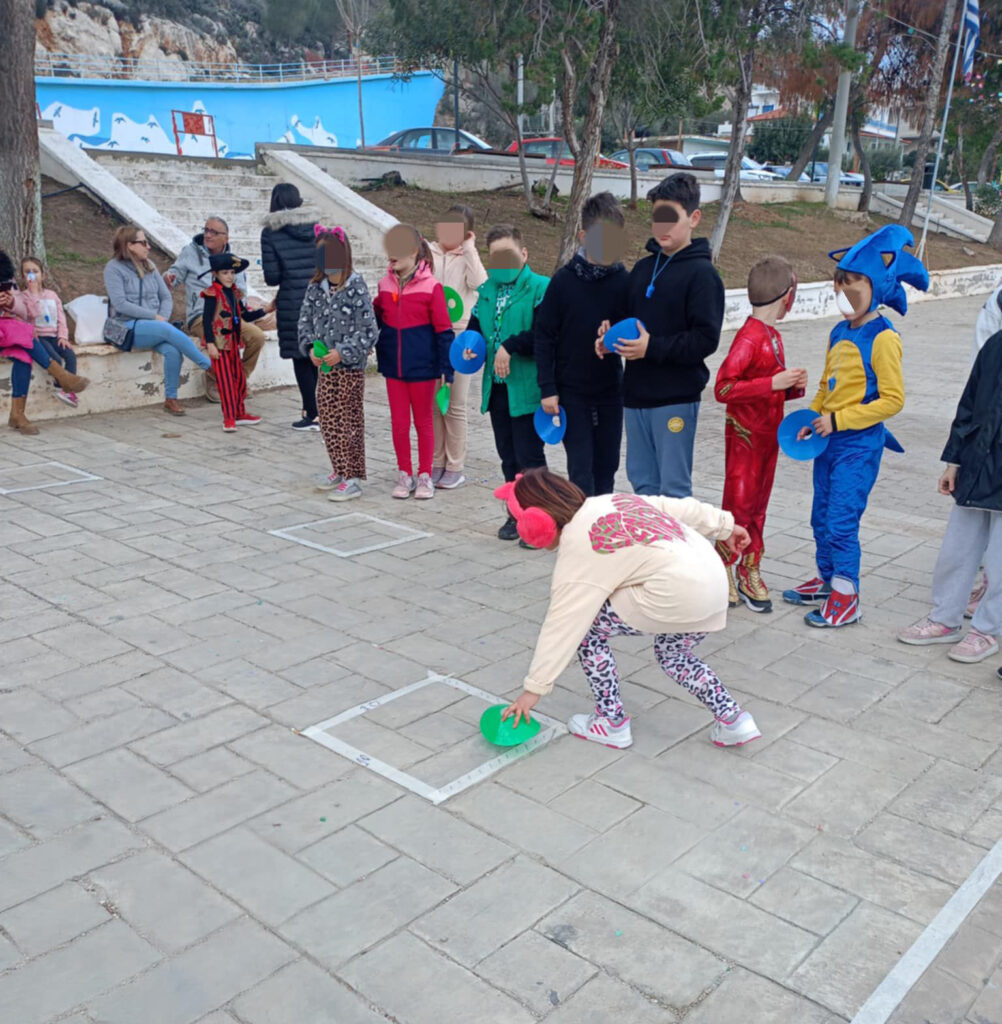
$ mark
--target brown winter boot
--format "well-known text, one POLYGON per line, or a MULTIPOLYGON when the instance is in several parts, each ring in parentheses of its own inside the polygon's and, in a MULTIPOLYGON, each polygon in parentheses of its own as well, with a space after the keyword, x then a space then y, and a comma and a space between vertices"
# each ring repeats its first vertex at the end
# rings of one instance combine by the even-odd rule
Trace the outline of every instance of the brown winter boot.
POLYGON ((71 393, 79 393, 86 389, 89 383, 87 378, 79 375, 70 373, 56 361, 52 360, 48 367, 48 372, 56 381, 62 390, 71 393))
POLYGON ((11 429, 18 430, 22 435, 31 436, 39 434, 38 428, 31 423, 27 418, 25 414, 26 401, 25 397, 11 399, 10 414, 8 424, 11 429))

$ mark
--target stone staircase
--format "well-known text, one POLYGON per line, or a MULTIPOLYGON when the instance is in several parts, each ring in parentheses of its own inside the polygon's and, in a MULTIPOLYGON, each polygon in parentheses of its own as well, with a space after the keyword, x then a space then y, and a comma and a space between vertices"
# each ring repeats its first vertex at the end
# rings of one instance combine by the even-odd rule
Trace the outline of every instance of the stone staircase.
POLYGON ((124 157, 91 151, 92 155, 118 179, 180 228, 189 238, 202 231, 206 218, 213 215, 222 217, 229 227, 231 249, 238 255, 249 260, 248 282, 252 289, 266 298, 274 291, 265 285, 260 263, 261 218, 269 211, 271 189, 280 180, 257 163, 194 158, 172 159, 148 159, 134 155, 124 157))

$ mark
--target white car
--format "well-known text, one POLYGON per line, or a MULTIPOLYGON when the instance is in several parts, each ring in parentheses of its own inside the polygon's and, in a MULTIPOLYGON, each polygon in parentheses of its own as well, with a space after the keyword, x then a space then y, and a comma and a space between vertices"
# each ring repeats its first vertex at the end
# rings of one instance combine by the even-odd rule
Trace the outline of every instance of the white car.
MULTIPOLYGON (((728 154, 724 152, 715 152, 691 155, 689 158, 694 170, 713 170, 716 177, 723 178, 728 154)), ((742 156, 741 161, 740 180, 775 181, 779 176, 767 170, 761 165, 747 156, 742 156)))

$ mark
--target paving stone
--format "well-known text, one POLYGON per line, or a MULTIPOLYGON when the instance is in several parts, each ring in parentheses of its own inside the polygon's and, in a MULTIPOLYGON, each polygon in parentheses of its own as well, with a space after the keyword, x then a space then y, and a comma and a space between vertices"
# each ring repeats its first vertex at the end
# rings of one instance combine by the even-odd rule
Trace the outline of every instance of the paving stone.
POLYGON ((986 984, 1002 958, 1002 945, 992 933, 971 923, 969 917, 961 926, 936 959, 935 965, 938 970, 945 971, 978 990, 986 984))
POLYGON ((978 990, 934 968, 927 970, 906 995, 899 1006, 889 1018, 889 1024, 909 1024, 913 1021, 920 1021, 924 1024, 956 1024, 963 1021, 978 994, 978 990))
POLYGON ((905 783, 858 764, 843 760, 784 807, 784 813, 825 831, 845 835, 852 835, 873 818, 902 790, 905 783))
POLYGON ((579 783, 550 801, 550 805, 560 813, 602 832, 607 830, 642 806, 639 802, 591 779, 586 779, 579 783))
POLYGON ((403 932, 342 969, 340 973, 350 985, 403 1024, 442 1024, 446 1021, 475 1021, 479 1024, 531 1024, 535 1019, 531 1013, 460 966, 435 952, 411 935, 403 932))
POLYGON ((37 838, 44 838, 101 815, 103 808, 48 767, 31 765, 6 775, 0 791, 0 812, 37 838))
MULTIPOLYGON (((336 967, 373 946, 455 892, 456 886, 406 857, 401 857, 320 903, 298 914, 279 928, 280 933, 290 941, 310 951, 313 957, 329 967, 336 967)), ((371 954, 363 959, 367 962, 373 958, 371 954)), ((340 975, 349 976, 342 970, 340 975)))
MULTIPOLYGON (((885 740, 894 742, 913 751, 917 751, 972 768, 978 768, 995 749, 994 745, 940 725, 929 724, 898 714, 892 714, 883 710, 881 704, 864 713, 854 723, 854 729, 878 736, 885 740)), ((909 778, 918 775, 916 770, 909 778)), ((881 767, 871 763, 871 767, 881 767)))
POLYGON ((276 925, 334 892, 333 887, 313 872, 251 832, 237 828, 187 851, 182 858, 187 865, 216 888, 243 906, 255 917, 269 925, 276 925))
POLYGON ((468 885, 514 855, 515 851, 507 845, 484 834, 442 808, 436 807, 417 797, 409 795, 358 821, 361 827, 386 843, 461 885, 468 885))
POLYGON ((0 694, 0 719, 4 724, 5 731, 13 738, 27 744, 66 730, 79 724, 79 720, 60 705, 26 687, 0 694))
POLYGON ((294 958, 295 954, 282 942, 251 921, 242 919, 225 927, 198 945, 159 965, 134 981, 93 1002, 93 1015, 100 1024, 135 1024, 141 1018, 144 1024, 190 1024, 275 972, 280 967, 294 958))
POLYGON ((259 710, 301 694, 301 688, 286 680, 241 658, 225 662, 208 667, 202 675, 203 679, 238 702, 259 710))
POLYGON ((877 907, 862 902, 789 977, 791 986, 846 1017, 852 1017, 923 930, 916 923, 877 907))
POLYGON ((681 1009, 698 1001, 724 973, 727 967, 724 962, 702 948, 620 905, 591 892, 581 892, 537 925, 537 929, 553 943, 569 950, 663 1004, 681 1009))
POLYGON ((977 1024, 994 1024, 1002 1019, 1002 968, 999 968, 992 976, 970 1009, 968 1019, 977 1024))
POLYGON ((12 852, 30 844, 32 840, 23 830, 8 822, 0 819, 0 858, 12 852))
POLYGON ((352 773, 311 793, 274 807, 265 814, 252 818, 248 823, 249 828, 266 838, 272 844, 288 852, 299 851, 398 798, 401 793, 400 789, 367 769, 356 767, 352 773))
POLYGON ((784 736, 771 743, 756 750, 757 742, 749 747, 753 760, 758 764, 775 769, 808 783, 816 780, 838 762, 837 758, 803 745, 784 736))
POLYGON ((578 888, 576 884, 543 866, 521 857, 465 889, 446 903, 411 924, 411 930, 465 966, 472 967, 527 928, 553 908, 569 898, 578 888))
POLYGON ((781 980, 804 959, 817 942, 815 936, 741 900, 712 888, 674 868, 670 868, 636 891, 630 904, 644 914, 713 951, 773 980, 781 980))
POLYGON ((903 791, 889 808, 896 813, 931 826, 956 833, 964 831, 995 801, 1002 795, 1002 778, 983 774, 943 762, 938 762, 924 775, 903 791))
POLYGON ((239 916, 240 912, 237 907, 178 863, 153 851, 145 851, 136 855, 90 873, 90 881, 104 892, 108 901, 125 920, 159 947, 175 953, 239 916))
POLYGON ((116 859, 126 852, 141 845, 142 841, 117 822, 106 820, 88 821, 71 831, 30 847, 13 852, 3 860, 3 884, 0 888, 0 909, 6 909, 54 888, 68 879, 82 875, 93 869, 116 859))
POLYGON ((247 992, 235 1001, 234 1010, 244 1024, 324 1024, 342 1021, 346 1024, 386 1024, 386 1018, 366 1005, 362 999, 343 984, 312 964, 300 960, 285 967, 247 992))
POLYGON ((590 981, 564 1004, 547 1017, 549 1024, 606 1024, 611 1020, 629 1021, 633 1024, 668 1024, 678 1019, 670 1011, 647 1000, 634 990, 620 982, 600 974, 590 981))
POLYGON ((160 959, 160 954, 121 921, 110 920, 74 943, 32 961, 14 972, 0 976, 0 1003, 18 1024, 42 1024, 143 970, 160 959))
POLYGON ((943 717, 942 724, 947 727, 981 739, 997 745, 1002 742, 1002 725, 999 721, 998 711, 997 690, 989 691, 977 689, 972 691, 968 697, 943 717))
POLYGON ((231 741, 268 724, 267 720, 249 709, 237 705, 220 709, 188 722, 181 723, 132 745, 135 751, 155 764, 165 766, 231 741))
POLYGON ((488 782, 460 795, 449 802, 450 808, 478 827, 502 839, 506 839, 554 864, 559 863, 594 837, 595 831, 509 790, 496 782, 488 782))
POLYGON ((997 880, 980 900, 967 919, 965 925, 969 927, 980 927, 994 935, 1002 937, 1002 880, 997 880))
POLYGON ((750 898, 751 902, 772 914, 800 927, 820 935, 828 934, 859 902, 857 897, 788 867, 783 867, 759 886, 750 898))
POLYGON ((504 770, 499 779, 506 787, 539 802, 547 803, 579 782, 594 775, 602 769, 615 763, 623 756, 622 752, 584 742, 570 736, 564 736, 550 742, 532 755, 504 770))
POLYGON ((350 825, 298 853, 297 858, 340 887, 346 887, 368 875, 397 857, 399 853, 354 825, 350 825))
POLYGON ((159 707, 179 720, 185 721, 205 715, 232 702, 228 696, 210 687, 205 686, 189 675, 169 666, 164 667, 125 684, 128 690, 148 703, 159 707))
POLYGON ((0 773, 3 773, 38 762, 17 742, 4 736, 0 735, 0 773))
POLYGON ((903 714, 909 719, 917 718, 929 723, 937 723, 969 694, 969 688, 959 685, 931 672, 919 672, 895 688, 881 703, 881 707, 888 712, 903 714))
POLYGON ((706 830, 647 805, 623 821, 589 843, 559 865, 563 870, 589 887, 611 896, 624 898, 698 843, 706 830))
POLYGON ((890 814, 881 814, 856 839, 857 845, 873 853, 897 860, 916 870, 958 885, 964 882, 984 856, 984 851, 936 829, 890 814))
POLYGON ((88 893, 76 883, 70 882, 26 902, 0 915, 0 926, 29 957, 44 953, 109 920, 108 912, 88 893))
POLYGON ((62 767, 175 725, 175 719, 160 710, 143 707, 137 707, 73 729, 66 733, 50 737, 33 745, 32 751, 57 767, 62 767))
POLYGON ((596 967, 534 931, 526 931, 483 961, 476 967, 476 973, 502 991, 507 992, 541 1017, 563 1003, 587 981, 597 973, 596 967))
POLYGON ((782 987, 739 968, 727 974, 720 986, 685 1018, 687 1024, 749 1024, 753 1021, 767 1021, 783 1024, 834 1024, 836 1019, 830 1017, 827 1011, 782 987))
POLYGON ((229 743, 230 749, 250 761, 260 765, 300 789, 310 790, 341 777, 351 771, 352 763, 323 747, 281 726, 271 726, 229 743))
POLYGON ((140 700, 121 687, 110 686, 104 689, 95 691, 80 697, 65 700, 65 706, 82 721, 87 722, 137 708, 141 705, 140 700))
POLYGON ((145 832, 172 851, 183 850, 246 820, 250 816, 288 800, 294 792, 291 787, 259 769, 144 820, 141 827, 145 832))
POLYGON ((68 767, 65 773, 75 782, 128 821, 136 821, 175 805, 192 795, 192 790, 126 749, 118 749, 89 759, 68 767))
POLYGON ((180 779, 194 790, 204 792, 251 772, 256 768, 254 764, 241 758, 226 747, 218 747, 174 763, 169 768, 170 773, 180 779))
POLYGON ((650 804, 683 820, 708 828, 716 827, 738 812, 734 801, 706 782, 683 775, 680 771, 667 767, 660 762, 650 762, 633 756, 619 759, 612 765, 602 770, 595 780, 621 793, 626 794, 645 804, 650 804))

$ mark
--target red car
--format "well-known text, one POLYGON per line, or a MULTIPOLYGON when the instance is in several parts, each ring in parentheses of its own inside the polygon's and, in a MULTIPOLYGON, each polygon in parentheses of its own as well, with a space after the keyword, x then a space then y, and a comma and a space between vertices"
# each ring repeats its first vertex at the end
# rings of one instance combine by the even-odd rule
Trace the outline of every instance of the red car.
MULTIPOLYGON (((554 137, 534 137, 523 139, 523 151, 526 156, 545 157, 547 165, 553 165, 559 155, 559 162, 561 166, 573 166, 575 162, 574 156, 566 142, 562 138, 554 137)), ((629 164, 618 160, 614 160, 600 154, 596 159, 596 167, 611 169, 621 169, 628 168, 629 164)), ((518 152, 517 141, 513 141, 507 149, 507 153, 514 154, 518 152)))

